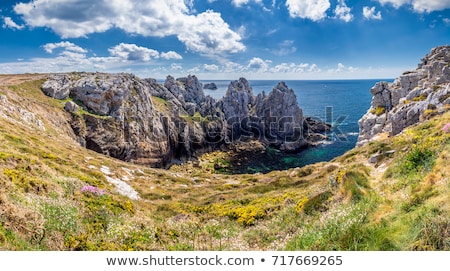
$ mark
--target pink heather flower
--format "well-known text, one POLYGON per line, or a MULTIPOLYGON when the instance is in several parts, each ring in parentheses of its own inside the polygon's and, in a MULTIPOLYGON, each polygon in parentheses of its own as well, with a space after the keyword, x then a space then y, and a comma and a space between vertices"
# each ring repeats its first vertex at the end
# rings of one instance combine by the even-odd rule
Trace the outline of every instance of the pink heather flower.
POLYGON ((442 131, 446 133, 450 132, 450 123, 447 123, 442 129, 442 131))
POLYGON ((100 196, 105 194, 106 193, 103 189, 99 189, 98 187, 87 185, 86 185, 82 187, 80 191, 82 193, 91 193, 100 196))

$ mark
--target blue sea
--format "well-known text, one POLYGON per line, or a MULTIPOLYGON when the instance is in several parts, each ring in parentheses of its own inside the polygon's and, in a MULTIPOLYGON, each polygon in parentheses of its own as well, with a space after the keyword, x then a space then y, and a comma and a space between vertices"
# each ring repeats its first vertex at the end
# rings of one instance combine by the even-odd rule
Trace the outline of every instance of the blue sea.
MULTIPOLYGON (((280 169, 287 167, 299 167, 316 162, 327 161, 343 154, 354 147, 357 141, 358 134, 359 130, 358 121, 367 111, 370 106, 371 98, 370 89, 377 81, 392 81, 392 79, 372 79, 368 80, 301 80, 284 81, 288 87, 294 90, 300 107, 302 108, 304 116, 309 116, 318 118, 324 121, 334 123, 334 127, 329 140, 319 147, 310 148, 295 155, 295 157, 290 156, 285 159, 285 165, 280 165, 280 169)), ((251 86, 255 95, 263 91, 267 94, 276 86, 279 81, 273 80, 248 80, 251 86)), ((225 94, 230 81, 207 81, 205 80, 201 83, 208 83, 213 82, 218 86, 218 90, 204 90, 206 94, 218 99, 222 98, 225 94)))

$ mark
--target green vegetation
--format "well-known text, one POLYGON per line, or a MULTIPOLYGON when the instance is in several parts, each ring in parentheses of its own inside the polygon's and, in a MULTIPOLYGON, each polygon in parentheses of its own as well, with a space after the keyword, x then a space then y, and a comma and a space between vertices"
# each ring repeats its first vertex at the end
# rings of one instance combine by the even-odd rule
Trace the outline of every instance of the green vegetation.
MULTIPOLYGON (((450 185, 449 181, 450 135, 443 127, 450 122, 450 112, 430 117, 421 124, 410 127, 396 137, 387 137, 352 150, 328 163, 319 163, 300 168, 253 174, 236 174, 230 169, 238 162, 232 153, 219 151, 202 155, 198 161, 172 167, 168 170, 148 168, 123 162, 85 149, 77 145, 68 134, 66 114, 61 103, 45 96, 39 91, 39 81, 24 83, 2 90, 11 102, 19 105, 23 98, 34 107, 29 107, 44 123, 45 131, 20 122, 20 118, 11 119, 1 118, 0 126, 0 249, 5 250, 450 250, 450 185), (123 179, 139 193, 141 200, 133 200, 119 193, 107 178, 123 179), (375 166, 367 162, 373 154, 379 154, 381 158, 375 166), (85 186, 90 186, 94 192, 85 191, 85 186)), ((167 109, 171 105, 156 97, 153 104, 167 109)), ((273 150, 268 150, 268 155, 276 155, 273 150)))

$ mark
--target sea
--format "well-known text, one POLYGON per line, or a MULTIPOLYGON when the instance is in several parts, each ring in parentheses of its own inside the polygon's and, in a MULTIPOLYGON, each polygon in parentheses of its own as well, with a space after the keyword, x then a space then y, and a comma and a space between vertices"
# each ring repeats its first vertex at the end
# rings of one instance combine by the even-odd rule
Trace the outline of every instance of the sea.
MULTIPOLYGON (((300 167, 317 162, 328 161, 343 154, 354 147, 357 141, 359 131, 358 120, 366 113, 370 106, 372 96, 370 92, 371 87, 378 81, 392 81, 392 79, 371 79, 369 80, 285 80, 286 85, 293 90, 296 95, 298 103, 305 117, 309 116, 333 124, 333 130, 329 135, 329 139, 323 142, 320 146, 307 149, 297 154, 283 157, 277 167, 264 169, 264 167, 255 169, 257 172, 296 167, 300 167)), ((252 88, 255 95, 264 91, 267 94, 280 82, 276 80, 249 80, 249 83, 252 88)), ((225 94, 230 81, 225 80, 211 81, 200 81, 204 84, 213 82, 218 86, 217 90, 204 90, 205 94, 217 99, 222 98, 225 94)))

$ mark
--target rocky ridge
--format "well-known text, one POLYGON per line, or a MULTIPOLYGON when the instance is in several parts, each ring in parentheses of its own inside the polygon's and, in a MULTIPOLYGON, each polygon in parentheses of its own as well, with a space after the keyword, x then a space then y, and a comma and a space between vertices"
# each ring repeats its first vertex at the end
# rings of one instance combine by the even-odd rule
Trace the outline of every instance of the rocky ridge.
POLYGON ((293 90, 288 88, 284 82, 280 82, 268 95, 264 93, 255 96, 247 80, 243 78, 231 82, 224 99, 216 100, 204 94, 203 86, 195 76, 191 75, 181 78, 167 77, 163 85, 152 79, 141 79, 131 74, 81 73, 52 74, 49 79, 42 84, 42 91, 48 96, 61 100, 67 100, 64 109, 71 114, 71 126, 81 145, 100 153, 124 160, 156 167, 168 166, 174 159, 185 160, 204 152, 220 148, 237 141, 253 139, 284 151, 294 152, 308 146, 308 140, 310 134, 316 134, 314 126, 310 127, 297 103, 293 90))
POLYGON ((380 134, 385 133, 392 135, 399 134, 405 128, 422 121, 434 115, 443 113, 447 110, 450 104, 450 46, 441 46, 432 49, 430 53, 425 56, 418 65, 417 70, 405 72, 391 83, 387 82, 379 82, 374 85, 371 90, 372 98, 371 106, 367 113, 359 121, 360 132, 357 145, 363 145, 377 138, 380 134))

